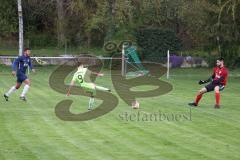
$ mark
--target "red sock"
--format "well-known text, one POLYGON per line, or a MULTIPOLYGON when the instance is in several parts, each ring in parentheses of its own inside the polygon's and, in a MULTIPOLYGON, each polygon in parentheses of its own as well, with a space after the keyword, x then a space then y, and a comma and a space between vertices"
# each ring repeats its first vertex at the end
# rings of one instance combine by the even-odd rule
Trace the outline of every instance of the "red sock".
POLYGON ((216 101, 216 105, 219 105, 220 103, 220 93, 215 93, 216 101))
POLYGON ((201 94, 197 96, 195 102, 197 104, 197 106, 202 97, 202 94, 201 94))

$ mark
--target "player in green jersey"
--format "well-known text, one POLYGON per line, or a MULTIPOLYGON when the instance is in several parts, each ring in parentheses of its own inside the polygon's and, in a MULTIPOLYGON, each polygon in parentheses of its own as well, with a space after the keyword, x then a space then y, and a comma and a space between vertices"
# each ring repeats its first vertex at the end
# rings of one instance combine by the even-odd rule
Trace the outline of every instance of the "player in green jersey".
MULTIPOLYGON (((111 92, 111 90, 107 88, 99 86, 96 85, 96 84, 88 82, 85 82, 85 79, 84 79, 88 70, 87 68, 82 65, 84 64, 80 64, 78 68, 77 72, 75 72, 70 85, 68 90, 67 95, 68 96, 70 95, 70 91, 75 82, 78 82, 83 89, 87 92, 91 93, 91 96, 89 102, 88 110, 92 110, 94 102, 94 97, 96 94, 96 90, 107 91, 111 92)), ((103 76, 103 74, 101 73, 90 72, 93 74, 96 74, 98 76, 103 76)))

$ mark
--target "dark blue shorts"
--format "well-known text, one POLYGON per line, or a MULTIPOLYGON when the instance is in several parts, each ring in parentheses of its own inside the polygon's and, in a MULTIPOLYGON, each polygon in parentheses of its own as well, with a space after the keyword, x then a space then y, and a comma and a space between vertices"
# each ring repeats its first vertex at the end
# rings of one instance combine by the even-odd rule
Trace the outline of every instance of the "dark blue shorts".
POLYGON ((218 86, 219 86, 220 89, 218 90, 223 91, 225 87, 226 86, 219 84, 209 83, 211 84, 209 84, 206 86, 204 87, 208 90, 206 91, 209 92, 214 91, 215 87, 218 86))
POLYGON ((23 73, 17 73, 16 77, 17 75, 17 82, 20 83, 21 83, 27 79, 29 78, 23 73))

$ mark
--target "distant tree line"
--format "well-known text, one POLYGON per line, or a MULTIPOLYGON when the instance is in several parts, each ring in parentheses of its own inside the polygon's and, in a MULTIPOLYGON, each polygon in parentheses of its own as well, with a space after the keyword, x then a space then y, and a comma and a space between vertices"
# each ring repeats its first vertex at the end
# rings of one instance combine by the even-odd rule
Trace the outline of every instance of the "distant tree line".
MULTIPOLYGON (((132 40, 137 42, 138 31, 150 29, 151 30, 158 29, 165 30, 165 29, 173 31, 181 42, 181 49, 202 49, 211 51, 215 51, 220 54, 229 59, 237 55, 239 51, 240 27, 240 0, 147 0, 40 0, 22 0, 23 13, 24 17, 24 30, 25 42, 27 39, 31 46, 48 47, 54 46, 63 47, 66 43, 76 47, 80 46, 97 47, 102 47, 104 43, 111 40, 118 41, 127 39, 132 40)), ((0 0, 0 42, 11 40, 16 42, 18 38, 18 29, 17 6, 16 0, 0 0)))

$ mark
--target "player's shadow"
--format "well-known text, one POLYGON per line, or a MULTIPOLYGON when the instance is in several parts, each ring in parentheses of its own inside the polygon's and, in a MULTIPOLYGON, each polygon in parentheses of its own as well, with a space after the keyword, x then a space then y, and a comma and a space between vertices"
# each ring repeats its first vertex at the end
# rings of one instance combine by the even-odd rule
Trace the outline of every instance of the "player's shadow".
MULTIPOLYGON (((114 109, 118 105, 118 101, 117 97, 112 94, 108 92, 100 91, 97 90, 95 98, 103 101, 99 106, 94 109, 94 110, 82 113, 76 114, 70 112, 70 108, 73 102, 72 100, 63 100, 57 104, 55 108, 55 112, 56 116, 62 120, 67 121, 85 121, 94 119, 106 114, 114 109)), ((66 85, 64 81, 68 75, 78 67, 78 63, 73 62, 75 61, 70 61, 59 67, 52 73, 49 79, 49 84, 52 89, 60 93, 65 94, 66 94, 69 85, 66 85), (72 63, 74 65, 68 65, 72 63)), ((71 95, 80 95, 90 97, 90 93, 85 92, 81 87, 74 86, 71 91, 71 95)), ((93 66, 89 67, 89 69, 95 72, 99 72, 101 69, 102 65, 100 60, 97 61, 99 61, 98 65, 93 66)), ((91 76, 91 81, 94 82, 96 78, 96 76, 92 75, 91 76)))

